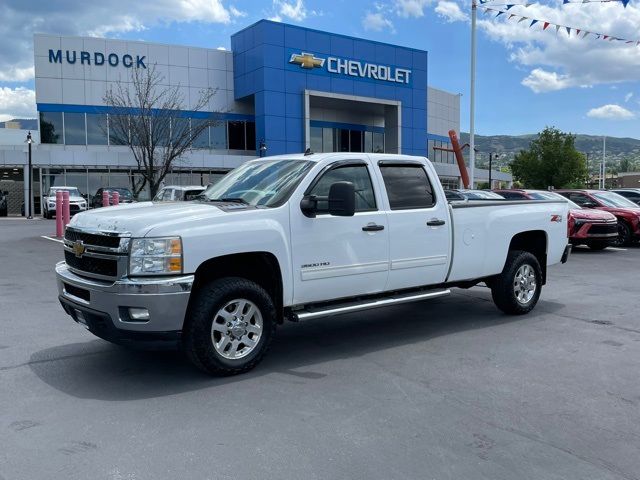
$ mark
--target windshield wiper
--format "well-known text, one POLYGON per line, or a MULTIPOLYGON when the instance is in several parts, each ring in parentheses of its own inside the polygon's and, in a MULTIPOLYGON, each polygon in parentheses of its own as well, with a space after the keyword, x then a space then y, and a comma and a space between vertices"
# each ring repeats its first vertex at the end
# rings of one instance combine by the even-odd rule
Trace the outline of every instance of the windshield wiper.
POLYGON ((210 199, 211 202, 226 202, 235 203, 248 204, 244 199, 237 197, 223 197, 225 198, 210 199))

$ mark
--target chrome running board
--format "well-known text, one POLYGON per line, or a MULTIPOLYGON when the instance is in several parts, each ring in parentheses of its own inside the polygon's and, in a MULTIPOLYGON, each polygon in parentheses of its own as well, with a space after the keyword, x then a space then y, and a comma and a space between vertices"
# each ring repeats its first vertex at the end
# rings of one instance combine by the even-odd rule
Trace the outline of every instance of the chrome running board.
POLYGON ((335 315, 355 312, 363 310, 417 301, 441 297, 450 294, 450 289, 418 293, 414 293, 402 295, 400 294, 387 297, 358 302, 346 302, 343 304, 335 304, 322 309, 322 307, 305 310, 306 309, 292 312, 296 321, 301 321, 335 315))

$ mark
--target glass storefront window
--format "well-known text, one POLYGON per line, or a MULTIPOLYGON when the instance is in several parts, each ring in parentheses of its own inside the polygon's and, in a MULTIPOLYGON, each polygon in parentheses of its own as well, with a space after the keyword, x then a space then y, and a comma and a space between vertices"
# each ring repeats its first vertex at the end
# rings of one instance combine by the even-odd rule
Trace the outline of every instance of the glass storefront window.
POLYGON ((56 144, 63 144, 63 127, 62 112, 40 112, 40 131, 41 143, 56 144))
POLYGON ((364 133, 364 151, 368 153, 372 153, 373 151, 373 141, 372 137, 373 133, 374 132, 366 131, 364 133))
POLYGON ((322 152, 331 152, 335 151, 334 148, 334 134, 333 129, 329 128, 322 128, 322 152))
POLYGON ((227 127, 226 122, 222 121, 210 127, 210 145, 212 149, 217 150, 227 150, 227 143, 226 139, 227 127))
POLYGON ((129 139, 129 131, 128 116, 124 115, 109 115, 109 145, 128 145, 129 139))
POLYGON ((89 196, 87 195, 88 191, 88 177, 86 169, 66 169, 65 186, 77 187, 81 194, 85 199, 89 196))
POLYGON ((171 142, 178 141, 184 142, 184 140, 190 133, 190 124, 188 118, 171 118, 171 142))
POLYGON ((74 113, 66 112, 64 115, 64 130, 65 134, 64 136, 66 145, 86 145, 85 119, 85 113, 74 113))
POLYGON ((246 150, 250 150, 256 151, 256 139, 255 122, 246 122, 246 150))
POLYGON ((310 148, 312 152, 319 153, 323 152, 323 140, 322 142, 323 129, 320 127, 310 127, 310 148))
MULTIPOLYGON (((205 127, 194 139, 192 147, 198 149, 205 149, 209 148, 209 127, 205 127)), ((201 119, 192 119, 191 124, 195 134, 198 129, 202 128, 203 125, 206 124, 207 120, 201 119)))
POLYGON ((87 145, 108 145, 107 126, 107 114, 94 114, 86 113, 87 139, 87 145))
POLYGON ((374 132, 373 133, 373 153, 384 153, 384 133, 374 132))
POLYGON ((363 132, 355 130, 350 130, 350 150, 348 151, 355 152, 363 152, 363 145, 362 134, 363 132))
POLYGON ((336 140, 337 140, 336 144, 337 148, 336 150, 342 152, 350 152, 349 139, 350 137, 349 130, 343 129, 336 129, 336 140))
POLYGON ((228 121, 228 128, 229 150, 246 150, 245 139, 245 122, 239 121, 228 121))

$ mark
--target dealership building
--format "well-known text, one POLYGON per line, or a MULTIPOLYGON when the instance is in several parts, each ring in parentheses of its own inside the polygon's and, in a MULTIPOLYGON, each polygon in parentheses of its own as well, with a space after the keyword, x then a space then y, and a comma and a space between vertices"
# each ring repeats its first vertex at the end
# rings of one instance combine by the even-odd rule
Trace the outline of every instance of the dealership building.
MULTIPOLYGON (((257 157, 302 152, 309 148, 314 152, 379 152, 429 156, 446 188, 458 188, 461 178, 453 154, 439 149, 449 147, 448 130, 459 132, 460 95, 428 87, 428 53, 424 51, 263 20, 232 35, 231 50, 212 49, 102 38, 34 35, 35 90, 40 129, 35 135, 32 153, 35 212, 40 213, 40 195, 54 185, 77 186, 83 194, 93 196, 99 187, 129 187, 139 174, 132 153, 109 133, 110 117, 114 112, 103 100, 108 90, 131 81, 133 69, 155 69, 165 86, 178 88, 185 103, 181 115, 193 125, 214 115, 219 120, 195 140, 193 148, 176 163, 164 184, 207 184, 242 163, 257 157), (203 90, 216 90, 207 107, 195 111, 203 90)), ((16 191, 9 210, 19 210, 28 169, 25 143, 0 145, 0 190, 16 191)), ((492 179, 509 183, 510 175, 493 171, 492 179)), ((476 182, 487 181, 488 170, 476 170, 476 182)))

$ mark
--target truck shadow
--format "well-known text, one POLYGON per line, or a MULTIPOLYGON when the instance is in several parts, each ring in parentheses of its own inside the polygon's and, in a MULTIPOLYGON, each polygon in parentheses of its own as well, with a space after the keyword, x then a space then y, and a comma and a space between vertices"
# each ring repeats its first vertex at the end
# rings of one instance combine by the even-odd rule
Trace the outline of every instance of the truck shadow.
MULTIPOLYGON (((63 345, 39 351, 31 356, 29 367, 43 381, 59 391, 78 398, 112 401, 126 401, 159 397, 252 380, 270 374, 290 375, 302 382, 326 377, 324 373, 313 371, 313 366, 328 361, 353 359, 377 351, 424 342, 440 336, 521 321, 533 321, 564 306, 541 301, 538 309, 526 316, 517 317, 504 315, 495 309, 487 289, 472 289, 441 299, 380 309, 316 320, 298 324, 286 324, 279 329, 269 354, 255 370, 243 375, 219 378, 207 376, 194 368, 180 352, 172 351, 153 352, 132 350, 110 344, 101 340, 63 345)), ((344 361, 344 368, 348 370, 349 364, 344 361)))

